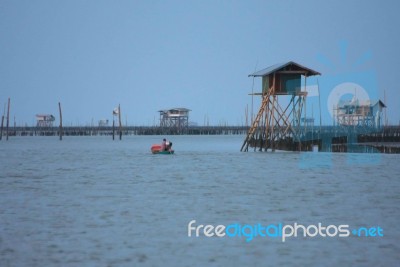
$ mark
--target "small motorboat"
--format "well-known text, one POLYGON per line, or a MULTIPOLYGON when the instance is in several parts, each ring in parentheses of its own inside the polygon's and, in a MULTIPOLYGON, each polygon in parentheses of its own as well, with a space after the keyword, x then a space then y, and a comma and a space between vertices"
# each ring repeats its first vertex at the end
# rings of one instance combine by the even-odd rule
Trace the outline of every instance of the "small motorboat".
POLYGON ((153 144, 151 148, 151 152, 154 154, 174 154, 174 150, 170 149, 162 151, 162 146, 158 144, 153 144))

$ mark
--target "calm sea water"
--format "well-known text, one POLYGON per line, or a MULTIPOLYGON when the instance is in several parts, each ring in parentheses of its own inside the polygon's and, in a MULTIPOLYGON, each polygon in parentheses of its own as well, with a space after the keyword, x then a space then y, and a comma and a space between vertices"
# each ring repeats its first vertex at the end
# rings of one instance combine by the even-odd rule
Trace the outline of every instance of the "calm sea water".
POLYGON ((398 266, 400 259, 400 155, 305 153, 277 152, 273 153, 255 152, 239 153, 244 136, 171 136, 176 155, 151 155, 149 148, 154 143, 160 143, 162 136, 129 136, 120 141, 112 141, 110 137, 67 137, 61 142, 54 137, 22 137, 0 142, 0 266, 239 266, 295 265, 300 266, 398 266), (384 237, 340 237, 290 238, 284 243, 279 238, 257 237, 247 243, 244 237, 228 238, 187 237, 188 223, 195 219, 197 224, 289 224, 349 224, 351 229, 358 227, 381 227, 384 231, 384 237))

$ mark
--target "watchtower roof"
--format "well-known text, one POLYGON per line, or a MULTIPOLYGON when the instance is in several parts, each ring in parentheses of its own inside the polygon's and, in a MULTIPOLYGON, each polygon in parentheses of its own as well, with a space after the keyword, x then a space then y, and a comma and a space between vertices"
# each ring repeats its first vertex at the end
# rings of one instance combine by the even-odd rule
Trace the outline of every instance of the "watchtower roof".
POLYGON ((163 113, 170 112, 175 112, 173 111, 178 112, 188 112, 192 110, 185 108, 173 108, 171 109, 160 110, 157 112, 165 112, 163 113))
POLYGON ((258 71, 248 75, 250 77, 260 77, 267 76, 275 72, 285 74, 301 74, 307 77, 316 75, 320 75, 322 74, 318 72, 309 68, 303 66, 293 61, 288 61, 290 62, 275 64, 262 70, 258 71))

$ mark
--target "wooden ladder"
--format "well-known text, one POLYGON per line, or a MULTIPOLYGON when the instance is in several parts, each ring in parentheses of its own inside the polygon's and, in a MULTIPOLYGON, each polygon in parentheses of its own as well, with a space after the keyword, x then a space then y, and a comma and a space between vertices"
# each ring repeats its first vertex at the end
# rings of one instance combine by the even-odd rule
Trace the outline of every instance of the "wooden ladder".
POLYGON ((265 95, 262 101, 262 104, 252 125, 248 132, 245 140, 244 141, 240 151, 248 152, 249 141, 253 138, 257 128, 259 124, 259 122, 264 112, 265 108, 269 101, 269 98, 271 94, 271 90, 268 90, 268 91, 267 95, 265 95))

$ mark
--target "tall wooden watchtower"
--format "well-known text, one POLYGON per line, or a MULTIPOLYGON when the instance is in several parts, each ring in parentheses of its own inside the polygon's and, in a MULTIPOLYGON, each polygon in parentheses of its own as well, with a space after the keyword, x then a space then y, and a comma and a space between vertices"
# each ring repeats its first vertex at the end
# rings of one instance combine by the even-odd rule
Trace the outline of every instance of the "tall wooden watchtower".
POLYGON ((307 77, 321 74, 318 72, 300 65, 292 61, 274 65, 249 75, 249 77, 262 77, 262 92, 253 94, 254 95, 260 95, 262 100, 260 108, 249 130, 240 151, 248 151, 248 147, 251 146, 255 149, 258 147, 260 151, 269 149, 296 150, 301 150, 301 133, 303 108, 306 100, 307 93, 306 91, 307 77), (302 77, 304 77, 304 84, 302 87, 302 77), (283 98, 287 98, 282 102, 283 98))

